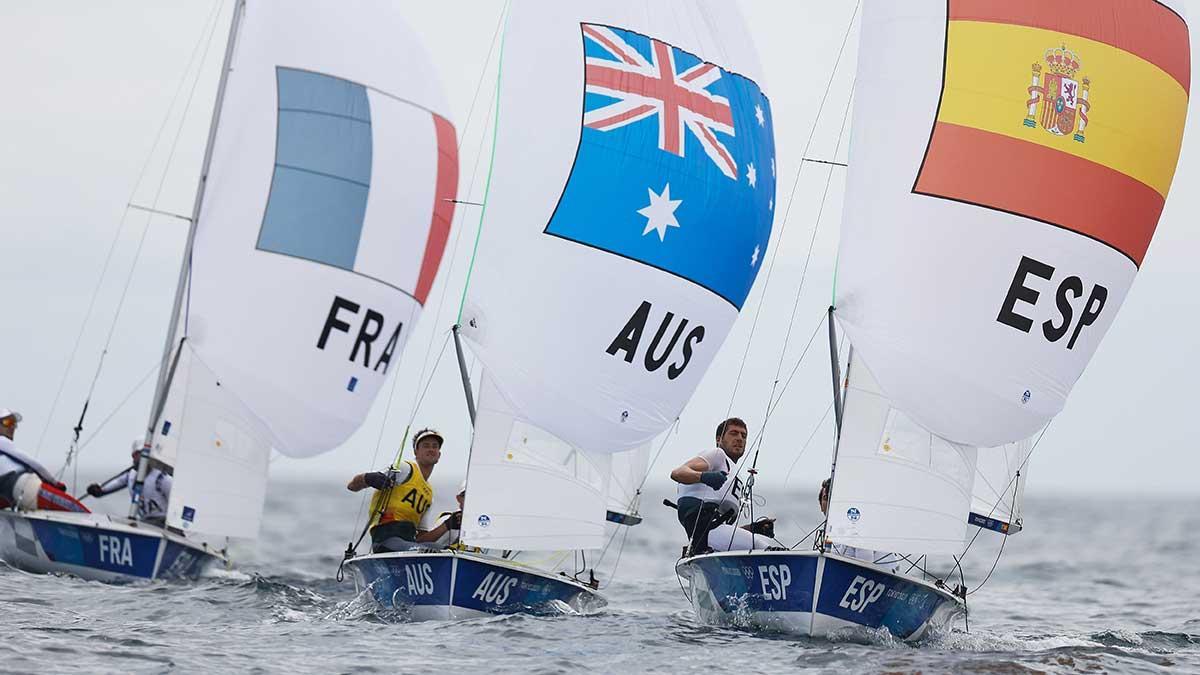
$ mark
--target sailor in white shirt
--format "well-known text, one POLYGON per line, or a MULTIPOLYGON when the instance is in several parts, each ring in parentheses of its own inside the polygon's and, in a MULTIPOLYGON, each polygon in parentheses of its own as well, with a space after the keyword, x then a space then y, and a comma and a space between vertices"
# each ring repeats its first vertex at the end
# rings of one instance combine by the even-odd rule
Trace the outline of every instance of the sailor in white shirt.
POLYGON ((16 429, 23 418, 19 413, 5 408, 0 408, 0 506, 28 510, 42 509, 87 512, 85 508, 64 491, 66 486, 55 478, 44 466, 18 450, 13 441, 16 429))
MULTIPOLYGON (((166 511, 173 480, 172 476, 164 470, 165 466, 155 460, 151 460, 151 465, 144 480, 141 501, 138 508, 138 520, 160 526, 165 524, 166 511)), ((137 470, 143 443, 142 439, 135 439, 131 455, 132 467, 124 470, 101 484, 91 483, 87 488, 87 494, 99 498, 131 487, 136 483, 137 470)))
POLYGON ((747 429, 745 422, 738 418, 729 418, 716 427, 716 447, 702 452, 671 472, 671 479, 678 483, 677 515, 689 538, 689 553, 697 554, 709 548, 715 551, 763 549, 773 544, 773 519, 767 519, 738 528, 734 527, 740 506, 742 484, 737 475, 737 463, 745 452, 747 429))

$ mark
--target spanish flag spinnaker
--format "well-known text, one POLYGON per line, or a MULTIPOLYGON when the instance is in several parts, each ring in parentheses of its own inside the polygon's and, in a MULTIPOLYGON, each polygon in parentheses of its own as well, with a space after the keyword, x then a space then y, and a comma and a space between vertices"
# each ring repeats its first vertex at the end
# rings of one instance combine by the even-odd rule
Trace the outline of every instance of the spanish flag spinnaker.
POLYGON ((836 314, 861 359, 892 403, 934 434, 959 443, 986 448, 1027 438, 1057 413, 1109 327, 1146 255, 1169 193, 1181 147, 1190 87, 1189 29, 1176 3, 1151 0, 1090 0, 1086 2, 919 0, 869 3, 864 10, 850 163, 835 300, 836 314))

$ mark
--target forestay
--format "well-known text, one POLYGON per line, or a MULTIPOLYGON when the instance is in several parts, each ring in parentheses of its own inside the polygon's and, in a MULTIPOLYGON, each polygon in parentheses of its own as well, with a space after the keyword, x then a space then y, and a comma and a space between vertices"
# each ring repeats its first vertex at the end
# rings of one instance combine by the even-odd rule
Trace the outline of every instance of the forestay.
POLYGON ((401 21, 400 10, 385 3, 335 3, 264 0, 248 3, 234 52, 195 237, 183 332, 195 354, 268 431, 270 444, 285 455, 308 456, 335 448, 360 426, 389 370, 393 370, 434 280, 448 235, 458 174, 455 133, 431 63, 415 34, 401 21))
POLYGON ((872 1, 864 6, 848 178, 835 293, 836 316, 892 403, 920 426, 956 443, 989 448, 1028 438, 1063 408, 1065 399, 1112 322, 1146 254, 1172 182, 1184 127, 1190 82, 1189 31, 1174 2, 1102 0, 1081 3, 963 0, 872 1))
POLYGON ((475 265, 463 316, 463 333, 516 416, 584 452, 609 453, 635 448, 662 432, 684 407, 739 314, 767 251, 775 197, 774 148, 770 102, 760 89, 757 58, 736 7, 724 2, 581 3, 545 0, 513 4, 505 35, 492 173, 475 265))
POLYGON ((842 429, 838 445, 837 464, 828 517, 827 539, 834 543, 885 552, 912 554, 953 554, 961 552, 968 527, 964 515, 970 506, 978 449, 954 443, 930 433, 893 405, 881 391, 867 364, 855 352, 849 367, 842 429))

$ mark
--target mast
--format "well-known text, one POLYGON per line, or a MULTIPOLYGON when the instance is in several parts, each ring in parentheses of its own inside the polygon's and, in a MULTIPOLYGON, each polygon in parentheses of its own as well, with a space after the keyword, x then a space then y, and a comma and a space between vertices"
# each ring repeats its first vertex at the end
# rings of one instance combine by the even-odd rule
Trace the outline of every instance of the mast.
MULTIPOLYGON (((844 400, 842 386, 834 316, 834 306, 828 309, 828 321, 829 341, 835 417, 835 443, 832 455, 829 483, 829 488, 827 492, 827 505, 823 530, 827 531, 829 515, 828 511, 832 504, 832 495, 842 429, 844 400)), ((847 382, 853 354, 853 345, 848 355, 847 372, 847 382)), ((828 547, 828 540, 823 537, 823 546, 828 547)))
POLYGON ((460 324, 455 324, 452 329, 458 363, 463 386, 470 420, 473 427, 476 419, 476 410, 468 370, 466 366, 464 353, 461 342, 460 333, 460 324))
MULTIPOLYGON (((191 256, 202 204, 224 97, 237 37, 238 28, 245 9, 245 0, 235 0, 227 43, 222 66, 203 160, 174 300, 154 395, 152 401, 145 442, 139 459, 135 483, 131 488, 130 518, 135 518, 145 477, 148 471, 149 452, 155 428, 164 408, 170 384, 175 371, 172 361, 178 327, 190 271, 191 256)), ((182 347, 184 336, 179 341, 178 349, 182 347)))

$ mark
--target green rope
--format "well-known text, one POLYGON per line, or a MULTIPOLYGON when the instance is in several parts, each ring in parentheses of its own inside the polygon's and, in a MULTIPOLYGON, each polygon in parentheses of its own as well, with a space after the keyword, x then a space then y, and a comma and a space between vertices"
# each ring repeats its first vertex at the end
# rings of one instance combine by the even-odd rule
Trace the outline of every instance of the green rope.
POLYGON ((482 227, 489 199, 491 181, 493 173, 500 112, 500 85, 503 66, 503 55, 504 45, 507 34, 508 17, 506 15, 504 32, 501 38, 497 69, 495 108, 493 126, 493 136, 487 177, 485 183, 485 191, 482 203, 475 241, 473 247, 456 322, 461 325, 467 295, 470 285, 482 231, 482 227))

